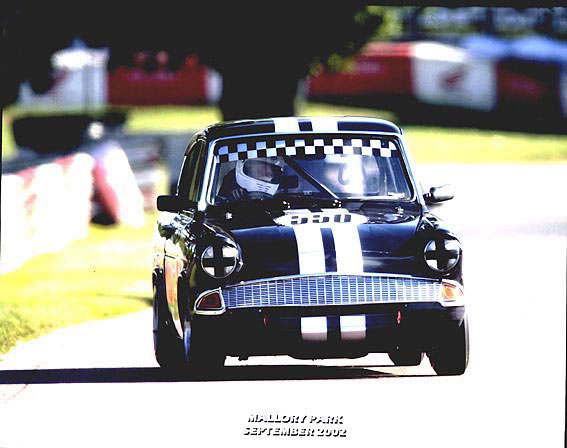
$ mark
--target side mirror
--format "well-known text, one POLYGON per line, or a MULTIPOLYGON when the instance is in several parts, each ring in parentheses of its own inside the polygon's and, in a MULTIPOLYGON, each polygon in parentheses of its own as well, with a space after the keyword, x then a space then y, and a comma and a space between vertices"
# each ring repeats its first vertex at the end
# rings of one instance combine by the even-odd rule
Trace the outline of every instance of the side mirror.
POLYGON ((161 195, 157 197, 157 209, 160 211, 174 212, 178 212, 183 210, 196 209, 197 205, 195 202, 188 200, 182 198, 176 195, 161 195))
POLYGON ((453 199, 455 195, 454 187, 449 184, 444 185, 435 187, 431 187, 429 193, 424 194, 424 197, 426 204, 433 204, 453 199))

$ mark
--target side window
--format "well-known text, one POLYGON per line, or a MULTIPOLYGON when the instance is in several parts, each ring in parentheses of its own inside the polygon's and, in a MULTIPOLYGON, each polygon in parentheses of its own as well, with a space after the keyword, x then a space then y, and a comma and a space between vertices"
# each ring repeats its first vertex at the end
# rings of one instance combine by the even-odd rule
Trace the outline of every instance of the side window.
POLYGON ((196 202, 198 201, 206 158, 204 147, 204 141, 199 139, 192 144, 184 160, 178 184, 177 191, 178 195, 189 199, 196 202))

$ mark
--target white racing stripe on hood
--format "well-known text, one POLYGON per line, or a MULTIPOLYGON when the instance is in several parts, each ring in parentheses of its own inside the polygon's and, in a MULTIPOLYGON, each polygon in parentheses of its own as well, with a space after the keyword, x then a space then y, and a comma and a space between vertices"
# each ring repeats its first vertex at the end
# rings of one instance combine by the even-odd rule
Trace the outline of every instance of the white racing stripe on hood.
POLYGON ((359 274, 363 272, 363 262, 360 238, 357 226, 348 224, 340 224, 331 226, 335 247, 337 268, 337 272, 343 274, 359 274))
POLYGON ((313 274, 325 272, 325 255, 320 226, 311 224, 309 225, 299 225, 293 227, 297 243, 300 274, 313 274))
POLYGON ((282 117, 280 118, 274 118, 275 132, 287 133, 288 132, 300 132, 299 126, 298 119, 294 117, 282 117))
POLYGON ((338 132, 338 123, 336 118, 328 117, 312 117, 311 120, 312 128, 314 132, 338 132))
MULTIPOLYGON (((336 272, 342 274, 363 274, 363 258, 360 238, 357 224, 349 223, 339 223, 329 222, 321 224, 309 222, 311 223, 292 225, 297 243, 299 267, 300 274, 315 274, 327 272, 325 258, 330 256, 336 258, 336 272), (322 228, 331 228, 335 253, 326 254, 323 241, 322 228)), ((311 213, 306 210, 296 210, 297 215, 296 222, 301 222, 300 217, 311 213)))

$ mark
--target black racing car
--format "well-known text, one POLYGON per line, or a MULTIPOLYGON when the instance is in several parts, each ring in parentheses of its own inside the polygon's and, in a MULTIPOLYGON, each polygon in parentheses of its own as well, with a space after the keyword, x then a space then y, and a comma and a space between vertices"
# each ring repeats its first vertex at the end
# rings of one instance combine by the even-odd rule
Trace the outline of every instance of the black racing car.
POLYGON ((155 232, 153 272, 154 310, 153 330, 156 359, 162 367, 185 367, 205 374, 222 367, 227 355, 246 359, 250 356, 287 355, 301 359, 361 357, 374 352, 388 353, 394 365, 419 365, 426 353, 437 374, 463 374, 468 364, 468 333, 462 273, 462 250, 458 237, 427 209, 427 205, 453 198, 449 186, 433 188, 425 194, 414 176, 403 143, 402 130, 385 120, 353 117, 335 118, 301 118, 289 117, 221 123, 207 128, 193 136, 187 148, 175 195, 158 197, 159 216, 155 232))

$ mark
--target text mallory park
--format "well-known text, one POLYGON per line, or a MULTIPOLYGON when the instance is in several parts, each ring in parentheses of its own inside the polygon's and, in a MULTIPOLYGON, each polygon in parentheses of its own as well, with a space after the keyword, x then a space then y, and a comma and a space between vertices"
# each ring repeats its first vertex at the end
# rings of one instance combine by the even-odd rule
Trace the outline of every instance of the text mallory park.
POLYGON ((275 423, 306 424, 343 424, 343 416, 330 416, 290 415, 270 414, 266 415, 254 414, 249 417, 248 422, 255 423, 275 423))

